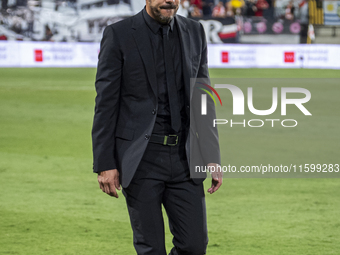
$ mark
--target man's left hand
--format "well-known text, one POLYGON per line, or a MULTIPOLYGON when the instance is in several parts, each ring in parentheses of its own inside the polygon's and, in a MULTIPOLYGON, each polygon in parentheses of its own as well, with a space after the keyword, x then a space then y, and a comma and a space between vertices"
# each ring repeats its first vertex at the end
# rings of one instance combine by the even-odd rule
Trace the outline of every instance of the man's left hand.
POLYGON ((223 173, 219 164, 214 163, 210 163, 206 166, 208 166, 208 168, 215 169, 215 171, 211 172, 212 180, 212 184, 210 188, 208 190, 209 193, 211 194, 215 192, 219 189, 222 184, 223 178, 223 173))

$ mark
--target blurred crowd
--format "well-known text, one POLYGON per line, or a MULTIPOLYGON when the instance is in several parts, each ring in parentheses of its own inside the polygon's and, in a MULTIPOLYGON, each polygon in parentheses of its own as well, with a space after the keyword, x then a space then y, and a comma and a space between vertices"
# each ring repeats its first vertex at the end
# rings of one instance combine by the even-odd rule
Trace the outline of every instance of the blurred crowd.
POLYGON ((236 15, 240 15, 248 17, 264 17, 269 19, 272 18, 278 18, 290 20, 294 19, 297 10, 303 2, 307 2, 307 0, 181 0, 181 2, 178 14, 188 17, 204 17, 208 18, 211 17, 218 18, 233 17, 236 15))
MULTIPOLYGON (((244 21, 252 19, 262 20, 264 18, 267 20, 284 20, 293 21, 298 18, 301 24, 308 24, 308 0, 181 0, 178 14, 188 17, 208 19, 213 18, 225 19, 230 18, 236 22, 241 28, 244 21)), ((39 20, 41 12, 42 0, 17 0, 13 1, 5 0, 0 0, 0 40, 6 40, 10 37, 16 40, 39 40, 50 41, 53 35, 58 33, 58 28, 52 24, 39 20)), ((97 15, 101 9, 108 5, 117 5, 121 3, 130 4, 132 0, 94 0, 87 4, 83 4, 81 9, 90 9, 94 6, 98 10, 97 15)), ((72 9, 77 9, 77 3, 80 0, 52 0, 55 4, 55 11, 61 11, 68 7, 72 9)), ((88 22, 88 33, 91 33, 91 22, 88 22)))

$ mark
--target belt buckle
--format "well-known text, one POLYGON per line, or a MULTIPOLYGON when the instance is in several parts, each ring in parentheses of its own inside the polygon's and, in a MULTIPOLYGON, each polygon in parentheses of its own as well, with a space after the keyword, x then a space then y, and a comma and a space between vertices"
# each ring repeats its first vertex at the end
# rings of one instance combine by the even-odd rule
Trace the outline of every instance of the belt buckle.
POLYGON ((176 135, 167 135, 169 136, 165 136, 164 139, 163 145, 174 146, 176 146, 178 143, 178 136, 176 135), (172 143, 167 143, 169 137, 176 137, 176 139, 175 143, 171 144, 172 143))

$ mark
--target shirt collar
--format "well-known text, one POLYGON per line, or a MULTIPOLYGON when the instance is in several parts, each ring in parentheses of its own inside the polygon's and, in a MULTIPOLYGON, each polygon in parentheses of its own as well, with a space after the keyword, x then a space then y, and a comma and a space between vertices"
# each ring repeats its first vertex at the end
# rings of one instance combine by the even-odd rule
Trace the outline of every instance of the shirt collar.
MULTIPOLYGON (((148 14, 146 10, 146 8, 145 6, 142 12, 144 19, 146 23, 153 33, 156 34, 159 32, 160 27, 164 26, 163 25, 159 23, 148 14)), ((170 27, 170 31, 173 31, 174 23, 174 18, 170 21, 169 25, 170 27)))

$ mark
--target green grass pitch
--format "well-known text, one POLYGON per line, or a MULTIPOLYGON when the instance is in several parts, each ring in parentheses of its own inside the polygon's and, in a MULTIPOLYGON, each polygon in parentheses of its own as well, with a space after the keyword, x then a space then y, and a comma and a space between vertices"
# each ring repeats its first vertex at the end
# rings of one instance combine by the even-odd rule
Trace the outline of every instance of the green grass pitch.
MULTIPOLYGON (((132 234, 124 198, 121 191, 119 200, 109 197, 99 189, 95 176, 92 172, 91 133, 95 93, 94 88, 95 69, 47 69, 0 69, 0 254, 38 255, 42 254, 109 255, 135 255, 132 243, 132 234)), ((214 255, 232 254, 237 255, 340 254, 340 179, 256 178, 226 178, 220 190, 216 194, 206 196, 208 218, 209 240, 207 254, 214 255)), ((306 163, 325 161, 320 163, 340 163, 339 109, 340 71, 334 70, 277 69, 211 69, 211 76, 235 79, 248 79, 256 86, 263 78, 270 79, 279 86, 286 86, 286 82, 301 87, 311 88, 313 97, 308 106, 314 118, 302 119, 301 126, 286 132, 283 128, 272 129, 265 127, 257 129, 220 127, 221 144, 223 164, 233 163, 239 164, 291 162, 306 163)), ((229 116, 226 107, 218 106, 218 117, 229 116)), ((171 234, 166 227, 167 250, 171 249, 171 234)), ((221 92, 223 103, 228 104, 227 95, 221 92)), ((210 183, 209 179, 205 182, 206 190, 210 183)), ((293 117, 300 114, 292 110, 293 117)))

